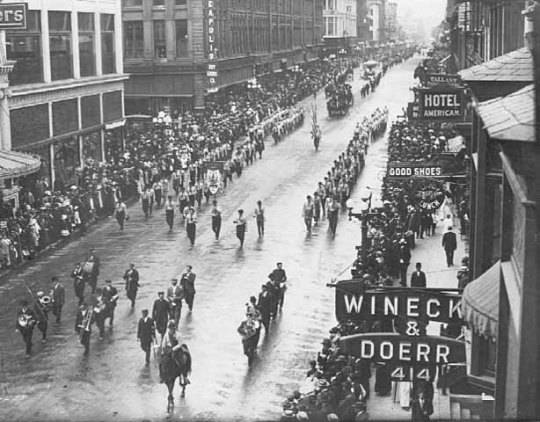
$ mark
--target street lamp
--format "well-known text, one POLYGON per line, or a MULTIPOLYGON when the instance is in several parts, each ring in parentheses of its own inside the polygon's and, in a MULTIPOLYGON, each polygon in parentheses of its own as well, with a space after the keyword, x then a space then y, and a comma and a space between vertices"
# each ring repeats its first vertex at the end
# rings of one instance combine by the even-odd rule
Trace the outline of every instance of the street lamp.
POLYGON ((349 210, 349 221, 354 217, 361 221, 361 260, 363 264, 366 263, 367 253, 371 245, 369 245, 368 230, 369 228, 368 224, 372 214, 370 214, 371 209, 372 193, 371 188, 367 187, 359 191, 360 202, 356 202, 351 199, 347 200, 346 206, 349 210))

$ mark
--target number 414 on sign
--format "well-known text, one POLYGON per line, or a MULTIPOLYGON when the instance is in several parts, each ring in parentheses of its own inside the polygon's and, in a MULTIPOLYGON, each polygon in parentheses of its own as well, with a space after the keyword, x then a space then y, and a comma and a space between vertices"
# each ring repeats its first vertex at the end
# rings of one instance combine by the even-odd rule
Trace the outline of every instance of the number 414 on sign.
POLYGON ((422 380, 429 381, 434 374, 430 368, 425 367, 403 366, 398 366, 393 369, 391 373, 391 377, 392 381, 407 381, 422 380))

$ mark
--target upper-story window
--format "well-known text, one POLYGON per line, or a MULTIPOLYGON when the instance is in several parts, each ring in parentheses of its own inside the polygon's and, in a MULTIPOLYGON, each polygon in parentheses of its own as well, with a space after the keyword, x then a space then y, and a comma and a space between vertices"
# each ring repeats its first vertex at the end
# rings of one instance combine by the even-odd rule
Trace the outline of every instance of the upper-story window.
POLYGON ((6 33, 6 50, 8 59, 17 61, 9 77, 11 85, 17 85, 43 82, 43 61, 41 45, 42 36, 41 25, 41 11, 29 10, 27 14, 27 29, 6 33))
POLYGON ((166 58, 167 56, 166 40, 165 33, 165 20, 153 20, 154 44, 154 57, 159 58, 166 58))
POLYGON ((73 77, 71 29, 71 12, 48 11, 49 27, 50 60, 51 64, 51 76, 52 80, 69 79, 73 77))
POLYGON ((125 58, 138 58, 143 57, 144 53, 144 44, 143 21, 125 21, 123 27, 124 25, 124 44, 125 48, 124 53, 125 58))
POLYGON ((96 75, 95 54, 95 36, 94 13, 78 13, 78 18, 79 51, 80 75, 83 77, 96 75))
POLYGON ((102 62, 102 73, 107 74, 116 73, 115 46, 115 23, 113 14, 100 14, 101 24, 101 40, 102 62))

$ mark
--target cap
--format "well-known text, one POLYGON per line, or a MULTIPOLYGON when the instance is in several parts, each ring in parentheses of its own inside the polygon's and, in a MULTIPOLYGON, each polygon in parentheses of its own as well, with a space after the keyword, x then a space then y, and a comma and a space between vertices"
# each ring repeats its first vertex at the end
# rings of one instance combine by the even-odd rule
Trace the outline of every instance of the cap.
POLYGON ((332 343, 332 342, 329 338, 325 338, 325 340, 324 338, 321 344, 324 344, 322 345, 326 344, 331 345, 332 343))

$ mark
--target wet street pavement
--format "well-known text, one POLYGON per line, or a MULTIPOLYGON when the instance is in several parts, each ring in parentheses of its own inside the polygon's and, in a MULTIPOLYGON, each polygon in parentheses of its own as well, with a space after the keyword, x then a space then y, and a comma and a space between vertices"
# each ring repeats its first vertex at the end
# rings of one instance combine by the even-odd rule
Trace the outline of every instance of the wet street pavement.
MULTIPOLYGON (((318 115, 323 133, 320 151, 315 153, 310 136, 310 116, 302 127, 277 145, 268 139, 265 154, 228 186, 225 195, 218 198, 223 218, 221 238, 214 241, 208 205, 199 211, 196 243, 192 248, 178 214, 173 232, 169 233, 162 207, 146 221, 139 204, 131 207, 124 232, 120 232, 114 217, 95 228, 86 236, 37 260, 34 264, 0 280, 0 337, 0 420, 153 420, 279 420, 282 400, 298 387, 329 328, 335 325, 333 291, 325 285, 340 273, 346 278, 360 238, 360 223, 356 220, 348 221, 346 210, 340 214, 335 239, 329 233, 326 219, 307 235, 301 214, 306 195, 311 194, 352 137, 355 124, 377 108, 388 106, 392 122, 409 100, 412 75, 418 59, 413 59, 387 73, 376 92, 365 99, 360 100, 358 69, 354 81, 355 103, 346 117, 328 119, 323 93, 317 96, 318 115), (136 340, 137 325, 142 308, 151 308, 159 290, 167 290, 171 278, 182 273, 189 263, 197 275, 194 310, 190 314, 184 306, 179 330, 193 357, 193 371, 185 398, 180 398, 180 389, 176 387, 174 413, 167 414, 167 389, 159 380, 157 361, 145 367, 144 354, 136 340), (92 246, 102 259, 99 287, 109 277, 120 293, 113 331, 108 329, 102 342, 94 326, 89 356, 85 358, 74 329, 76 306, 70 274, 75 262, 83 260, 92 246), (277 261, 282 261, 289 279, 284 308, 266 337, 262 337, 253 368, 249 369, 236 328, 244 317, 245 305, 251 295, 257 295, 277 261), (52 275, 59 275, 66 289, 66 303, 61 325, 50 324, 48 342, 42 346, 40 331, 34 330, 34 352, 26 360, 22 338, 14 329, 20 300, 27 297, 25 282, 33 291, 50 289, 49 281, 52 275), (141 284, 135 309, 131 310, 123 288, 122 274, 133 261, 140 272, 141 284), (240 249, 233 222, 240 207, 247 211, 249 222, 244 247, 240 249), (259 239, 253 213, 257 199, 266 207, 266 234, 259 239)), ((364 172, 355 188, 378 184, 378 175, 385 166, 386 141, 378 140, 370 148, 364 172)), ((313 99, 303 102, 308 110, 313 99)))

